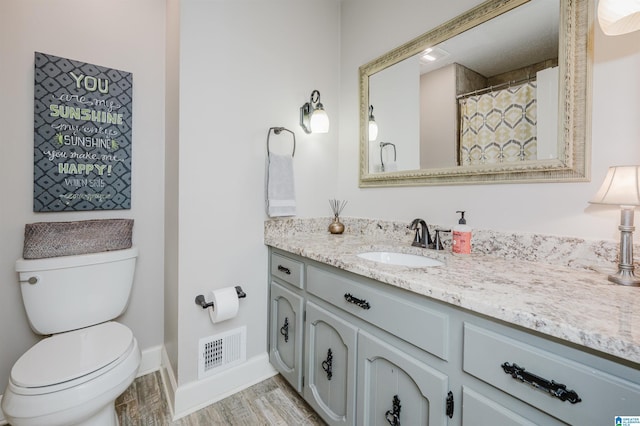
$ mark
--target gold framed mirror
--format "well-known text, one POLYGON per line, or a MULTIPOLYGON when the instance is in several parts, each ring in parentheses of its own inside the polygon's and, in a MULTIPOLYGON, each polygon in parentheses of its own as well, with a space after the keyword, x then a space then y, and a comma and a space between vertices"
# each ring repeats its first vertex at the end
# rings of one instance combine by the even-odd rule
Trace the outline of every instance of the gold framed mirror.
POLYGON ((360 67, 360 130, 359 187, 501 183, 589 181, 590 175, 590 86, 592 55, 593 0, 489 0, 360 67), (479 53, 475 62, 456 50, 456 46, 466 46, 462 51, 479 53), (446 58, 438 65, 428 64, 422 57, 425 53, 437 59, 446 58), (378 126, 377 137, 368 138, 371 118, 378 126), (509 47, 498 44, 497 39, 519 42, 509 47), (485 113, 478 107, 486 102, 499 102, 487 106, 485 113), (434 80, 436 73, 447 76, 444 80, 434 80), (444 152, 444 160, 437 160, 440 152, 444 152), (434 88, 445 90, 446 95, 436 92, 434 88), (425 106, 427 101, 434 101, 434 106, 425 106), (425 81, 438 81, 430 86, 425 81))

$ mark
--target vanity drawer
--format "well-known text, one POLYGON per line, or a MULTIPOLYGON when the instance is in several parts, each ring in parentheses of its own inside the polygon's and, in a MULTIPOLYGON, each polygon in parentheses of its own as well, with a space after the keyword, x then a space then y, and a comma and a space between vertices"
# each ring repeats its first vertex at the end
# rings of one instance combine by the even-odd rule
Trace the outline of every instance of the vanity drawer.
POLYGON ((304 265, 300 262, 272 252, 271 259, 271 263, 270 267, 271 273, 274 276, 299 288, 304 288, 303 277, 304 277, 303 270, 304 265))
POLYGON ((635 415, 640 413, 640 384, 625 379, 631 379, 639 382, 640 374, 636 371, 624 379, 517 340, 465 322, 464 327, 463 370, 493 386, 567 423, 578 425, 597 425, 612 424, 614 416, 627 415, 635 415), (543 383, 553 381, 557 384, 565 385, 570 398, 564 401, 529 383, 534 382, 543 383), (508 362, 507 369, 516 365, 526 372, 518 373, 525 381, 512 377, 511 371, 505 372, 503 364, 508 362), (573 396, 577 396, 581 401, 574 403, 570 402, 573 396))
MULTIPOLYGON (((529 420, 491 400, 479 392, 477 392, 467 386, 463 386, 462 391, 462 400, 463 404, 462 421, 462 426, 487 425, 531 426, 536 426, 536 424, 529 420)), ((547 425, 560 423, 549 419, 544 419, 544 423, 538 422, 538 424, 543 424, 547 425)))
POLYGON ((444 360, 448 359, 449 352, 448 347, 449 319, 447 315, 376 289, 342 276, 311 266, 307 266, 307 290, 311 293, 340 308, 434 355, 444 360))

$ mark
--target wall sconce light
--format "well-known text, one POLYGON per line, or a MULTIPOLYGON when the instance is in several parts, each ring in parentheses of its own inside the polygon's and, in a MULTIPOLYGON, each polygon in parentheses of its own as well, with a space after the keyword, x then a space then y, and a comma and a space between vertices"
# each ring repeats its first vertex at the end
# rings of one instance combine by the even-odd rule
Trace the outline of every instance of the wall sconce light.
POLYGON ((300 111, 300 125, 307 134, 314 133, 328 133, 329 129, 329 119, 327 114, 324 110, 322 103, 320 101, 320 93, 317 89, 311 92, 310 101, 301 106, 300 111))
POLYGON ((618 284, 633 286, 640 286, 640 279, 634 275, 633 248, 634 214, 634 207, 640 204, 640 166, 618 166, 610 167, 602 185, 590 202, 598 204, 619 205, 621 209, 620 238, 620 249, 618 267, 618 273, 609 275, 608 280, 618 284))
POLYGON ((378 135, 378 126, 373 115, 373 109, 374 109, 373 105, 370 105, 369 109, 368 126, 368 138, 370 142, 376 140, 378 135))
POLYGON ((607 35, 620 35, 632 32, 640 29, 640 0, 600 0, 598 6, 598 20, 603 32, 607 35))

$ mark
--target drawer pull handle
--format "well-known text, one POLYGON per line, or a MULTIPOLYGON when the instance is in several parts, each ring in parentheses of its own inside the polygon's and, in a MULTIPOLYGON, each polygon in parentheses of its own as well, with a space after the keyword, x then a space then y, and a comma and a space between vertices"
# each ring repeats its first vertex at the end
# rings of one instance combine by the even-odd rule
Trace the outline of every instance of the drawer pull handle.
POLYGON ((347 293, 343 296, 347 302, 352 303, 358 306, 363 309, 367 310, 371 308, 370 304, 366 300, 357 298, 350 294, 351 293, 347 293))
POLYGON ((574 390, 567 390, 566 385, 556 382, 552 380, 550 381, 531 373, 526 372, 524 368, 520 367, 516 364, 510 364, 507 362, 503 362, 502 368, 506 374, 510 374, 513 378, 525 383, 527 383, 536 388, 548 393, 557 398, 563 401, 568 401, 573 404, 581 402, 581 399, 574 390))
POLYGON ((387 422, 392 426, 400 426, 400 414, 401 406, 400 401, 398 395, 394 395, 392 403, 392 409, 387 411, 385 415, 387 422))
POLYGON ((327 357, 326 360, 322 362, 322 368, 325 372, 327 376, 327 380, 331 381, 332 375, 332 363, 333 359, 332 352, 331 348, 329 348, 327 353, 327 357))
POLYGON ((282 272, 288 275, 291 275, 291 273, 290 269, 285 267, 281 265, 278 265, 277 270, 278 268, 278 271, 282 272))
POLYGON ((285 317, 284 324, 280 329, 280 334, 284 336, 285 343, 287 343, 289 339, 289 326, 288 317, 285 317))

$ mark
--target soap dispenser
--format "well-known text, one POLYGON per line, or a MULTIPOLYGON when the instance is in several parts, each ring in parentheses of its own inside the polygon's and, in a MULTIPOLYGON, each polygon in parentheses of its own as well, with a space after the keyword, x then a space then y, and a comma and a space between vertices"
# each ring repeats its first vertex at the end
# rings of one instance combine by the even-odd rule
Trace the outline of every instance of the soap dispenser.
POLYGON ((461 216, 458 222, 458 225, 454 226, 452 234, 452 249, 453 253, 462 254, 470 254, 471 248, 471 240, 472 232, 470 227, 466 224, 466 220, 464 216, 465 211, 457 211, 461 216))

